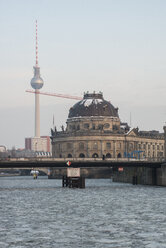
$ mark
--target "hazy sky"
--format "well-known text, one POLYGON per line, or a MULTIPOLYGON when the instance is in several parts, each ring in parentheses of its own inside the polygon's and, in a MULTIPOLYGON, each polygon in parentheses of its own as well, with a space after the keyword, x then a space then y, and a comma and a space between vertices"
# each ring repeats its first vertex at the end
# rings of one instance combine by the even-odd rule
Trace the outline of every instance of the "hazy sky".
MULTIPOLYGON (((24 138, 34 136, 34 95, 25 92, 26 88, 31 90, 30 81, 33 76, 33 67, 35 63, 35 20, 38 19, 39 59, 39 64, 41 68, 41 75, 45 83, 42 91, 82 96, 84 91, 102 91, 106 100, 110 100, 115 107, 119 107, 119 114, 122 121, 130 122, 130 111, 131 113, 132 126, 138 127, 142 130, 150 130, 155 129, 161 131, 166 119, 166 0, 160 0, 38 0, 0 0, 0 119, 0 145, 5 145, 10 149, 14 144, 16 148, 24 147, 24 138)), ((52 124, 53 114, 55 117, 55 123, 58 128, 66 121, 69 108, 77 101, 45 96, 40 96, 41 122, 41 135, 49 135, 52 124)))

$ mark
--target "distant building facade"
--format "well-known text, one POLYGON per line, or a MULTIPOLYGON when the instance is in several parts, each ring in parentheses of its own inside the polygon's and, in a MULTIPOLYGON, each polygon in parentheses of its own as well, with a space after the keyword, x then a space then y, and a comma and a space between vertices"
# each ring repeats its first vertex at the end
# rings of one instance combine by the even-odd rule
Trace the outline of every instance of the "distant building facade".
POLYGON ((26 150, 30 150, 38 152, 49 152, 50 154, 51 150, 51 146, 50 137, 48 136, 40 136, 42 137, 26 138, 25 139, 25 148, 26 150))
POLYGON ((0 152, 6 152, 7 149, 6 148, 4 145, 0 145, 0 152))
POLYGON ((85 93, 83 99, 70 108, 66 128, 62 128, 62 131, 52 130, 51 141, 52 139, 52 156, 58 158, 101 158, 105 159, 112 158, 144 158, 161 159, 165 156, 164 145, 164 133, 160 133, 157 131, 141 131, 137 128, 130 129, 127 123, 122 123, 118 114, 118 108, 116 108, 109 102, 104 99, 102 93, 91 93, 93 94, 85 93))

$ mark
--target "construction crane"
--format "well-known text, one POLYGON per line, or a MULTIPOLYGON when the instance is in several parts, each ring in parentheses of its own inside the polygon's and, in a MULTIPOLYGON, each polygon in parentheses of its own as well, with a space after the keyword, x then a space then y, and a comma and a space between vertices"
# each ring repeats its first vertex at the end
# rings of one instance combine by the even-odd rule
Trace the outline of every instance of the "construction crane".
POLYGON ((31 90, 26 90, 26 92, 31 93, 45 95, 49 96, 53 96, 63 98, 71 99, 78 100, 82 100, 83 98, 76 96, 67 95, 54 93, 43 92, 37 91, 38 92, 31 90))

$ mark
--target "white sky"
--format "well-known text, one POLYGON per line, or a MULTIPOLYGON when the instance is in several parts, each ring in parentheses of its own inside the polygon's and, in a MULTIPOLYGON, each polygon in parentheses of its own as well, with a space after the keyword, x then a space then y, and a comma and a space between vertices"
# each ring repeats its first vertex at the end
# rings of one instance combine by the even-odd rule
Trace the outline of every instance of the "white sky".
MULTIPOLYGON (((122 121, 130 122, 130 111, 132 118, 132 126, 137 126, 142 130, 150 130, 155 129, 161 131, 166 119, 166 6, 166 0, 37 0, 0 0, 0 115, 0 145, 5 145, 10 149, 13 145, 17 148, 24 147, 24 138, 34 136, 34 95, 25 92, 26 88, 31 90, 30 81, 33 76, 33 66, 35 62, 35 20, 38 19, 39 57, 39 64, 41 68, 41 75, 45 83, 42 91, 82 96, 84 91, 102 91, 106 100, 110 100, 115 107, 119 107, 119 114, 122 121)), ((45 96, 40 96, 41 116, 41 135, 49 135, 52 124, 53 114, 58 128, 66 121, 69 109, 76 101, 45 96)))

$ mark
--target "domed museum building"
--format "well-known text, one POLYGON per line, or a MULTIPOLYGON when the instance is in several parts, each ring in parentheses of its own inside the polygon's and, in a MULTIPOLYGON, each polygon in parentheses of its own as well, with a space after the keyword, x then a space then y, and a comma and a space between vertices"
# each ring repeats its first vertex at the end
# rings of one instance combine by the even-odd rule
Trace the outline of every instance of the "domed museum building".
POLYGON ((100 158, 104 159, 115 158, 164 158, 164 133, 160 133, 157 131, 141 131, 137 128, 130 128, 127 123, 122 123, 119 117, 118 108, 116 108, 108 101, 104 100, 102 93, 85 93, 83 99, 70 108, 67 121, 67 126, 60 131, 57 131, 56 128, 51 130, 52 150, 53 157, 58 158, 100 158))

